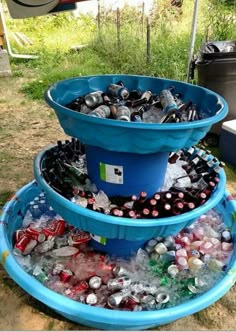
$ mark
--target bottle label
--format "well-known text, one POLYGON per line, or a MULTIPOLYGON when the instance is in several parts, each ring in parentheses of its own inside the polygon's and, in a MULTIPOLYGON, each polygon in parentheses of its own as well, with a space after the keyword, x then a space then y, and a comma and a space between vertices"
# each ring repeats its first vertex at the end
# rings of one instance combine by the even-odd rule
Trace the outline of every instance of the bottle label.
POLYGON ((91 238, 96 241, 103 245, 106 245, 107 239, 107 238, 101 236, 93 235, 95 234, 90 234, 91 238))
POLYGON ((208 185, 204 179, 202 177, 197 183, 197 188, 201 190, 204 190, 207 186, 208 185))
POLYGON ((106 182, 117 184, 122 184, 124 183, 123 178, 123 166, 112 165, 103 163, 100 163, 100 179, 106 182))

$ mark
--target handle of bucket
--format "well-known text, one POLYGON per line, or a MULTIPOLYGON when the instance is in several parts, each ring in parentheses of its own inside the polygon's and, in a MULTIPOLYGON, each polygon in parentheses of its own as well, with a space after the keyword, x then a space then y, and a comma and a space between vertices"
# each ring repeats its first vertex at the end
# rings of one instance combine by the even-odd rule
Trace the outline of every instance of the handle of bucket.
POLYGON ((228 105, 224 98, 220 96, 217 94, 216 93, 217 99, 217 105, 220 105, 220 109, 217 111, 216 111, 215 115, 217 115, 221 113, 223 111, 225 111, 225 116, 227 115, 228 111, 228 105))

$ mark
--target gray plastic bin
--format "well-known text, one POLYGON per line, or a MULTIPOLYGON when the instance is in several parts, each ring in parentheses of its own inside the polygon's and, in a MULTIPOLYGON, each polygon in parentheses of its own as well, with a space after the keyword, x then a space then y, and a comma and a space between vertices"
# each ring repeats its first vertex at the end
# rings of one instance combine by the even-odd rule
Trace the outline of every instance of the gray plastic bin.
MULTIPOLYGON (((224 121, 236 119, 236 41, 215 41, 213 42, 207 42, 202 45, 201 50, 197 59, 195 62, 198 74, 198 85, 208 88, 220 94, 227 102, 229 106, 229 112, 227 116, 224 121)), ((219 135, 221 131, 222 121, 212 126, 210 133, 213 133, 219 135)))

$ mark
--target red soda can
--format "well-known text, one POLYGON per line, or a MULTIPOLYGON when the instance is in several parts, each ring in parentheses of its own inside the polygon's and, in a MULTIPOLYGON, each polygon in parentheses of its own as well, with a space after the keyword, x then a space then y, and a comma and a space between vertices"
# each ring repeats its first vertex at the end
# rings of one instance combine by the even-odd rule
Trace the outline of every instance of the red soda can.
POLYGON ((26 230, 26 234, 28 235, 33 239, 40 243, 44 242, 46 238, 45 234, 41 233, 42 232, 42 228, 37 228, 39 229, 32 227, 34 226, 30 224, 27 228, 26 230))
POLYGON ((72 292, 74 294, 79 294, 87 290, 89 287, 88 283, 86 281, 82 280, 79 284, 73 287, 72 292))
POLYGON ((21 229, 17 230, 16 230, 14 234, 15 242, 15 243, 19 242, 21 238, 25 235, 25 230, 19 230, 21 229))
POLYGON ((13 249, 14 254, 18 255, 22 255, 26 248, 26 247, 29 243, 31 239, 29 235, 24 234, 19 241, 17 241, 14 247, 14 251, 13 249))
POLYGON ((70 246, 72 246, 76 247, 83 243, 84 243, 88 242, 91 238, 90 234, 88 232, 80 231, 79 233, 70 235, 68 239, 68 242, 70 246))
POLYGON ((121 307, 127 310, 133 311, 136 306, 140 303, 140 301, 139 297, 138 297, 134 295, 129 295, 127 299, 125 301, 124 305, 121 307))
POLYGON ((54 220, 50 225, 42 230, 42 233, 46 235, 46 237, 50 236, 60 236, 64 234, 66 224, 64 220, 54 220))
POLYGON ((73 272, 68 269, 64 269, 66 270, 62 270, 59 275, 60 279, 60 281, 62 281, 64 283, 68 282, 71 278, 73 276, 73 272))

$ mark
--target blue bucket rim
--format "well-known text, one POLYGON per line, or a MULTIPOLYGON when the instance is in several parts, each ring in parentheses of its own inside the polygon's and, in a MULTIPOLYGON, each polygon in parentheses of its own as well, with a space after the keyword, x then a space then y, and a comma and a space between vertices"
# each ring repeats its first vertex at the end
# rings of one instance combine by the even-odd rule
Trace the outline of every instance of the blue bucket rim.
MULTIPOLYGON (((6 232, 6 222, 9 217, 8 211, 13 205, 16 199, 12 198, 4 207, 4 211, 0 219, 0 255, 3 266, 8 273, 18 285, 31 295, 53 309, 62 313, 64 312, 71 316, 81 316, 89 322, 109 323, 114 326, 114 322, 122 319, 122 323, 128 327, 136 326, 138 324, 142 325, 155 324, 160 320, 165 324, 165 322, 173 321, 192 314, 201 310, 212 304, 224 295, 234 284, 236 280, 235 272, 236 268, 236 259, 233 263, 226 275, 212 288, 205 293, 195 298, 178 305, 170 308, 152 311, 131 312, 121 311, 95 307, 80 303, 70 299, 62 295, 58 294, 44 286, 32 276, 23 270, 17 262, 11 251, 6 232)), ((35 180, 20 189, 15 196, 17 197, 35 183, 35 180)), ((228 202, 236 212, 236 202, 232 200, 228 202)), ((224 199, 229 196, 229 192, 225 190, 224 199)))
POLYGON ((48 87, 44 94, 44 98, 48 105, 55 109, 60 109, 60 112, 65 112, 68 116, 68 111, 75 118, 77 118, 89 123, 93 123, 102 124, 105 126, 117 127, 133 129, 152 130, 168 131, 169 130, 184 130, 197 128, 205 126, 211 126, 215 123, 219 122, 227 115, 228 111, 228 105, 226 101, 223 97, 209 89, 200 86, 185 82, 181 81, 151 76, 123 74, 106 74, 104 75, 95 75, 75 77, 63 80, 58 81, 48 87), (143 78, 155 79, 161 81, 169 81, 172 83, 180 83, 186 86, 190 86, 200 90, 205 91, 206 93, 216 97, 217 102, 215 103, 220 105, 220 109, 216 113, 215 115, 208 117, 204 119, 190 122, 181 122, 176 125, 176 123, 169 123, 159 124, 136 122, 116 121, 116 120, 93 117, 71 110, 64 106, 56 102, 51 95, 51 91, 56 88, 60 84, 65 84, 77 80, 93 78, 114 77, 114 76, 118 78, 124 77, 143 78))
POLYGON ((222 198, 224 194, 226 183, 226 177, 225 173, 223 169, 221 170, 220 175, 221 184, 213 193, 208 201, 204 204, 189 212, 175 216, 153 219, 133 219, 113 216, 104 214, 81 207, 72 202, 61 195, 51 188, 48 184, 44 179, 41 172, 41 163, 43 156, 47 151, 55 146, 55 144, 51 144, 37 154, 34 159, 34 174, 36 180, 43 190, 51 196, 53 195, 59 204, 67 209, 77 213, 80 215, 93 219, 98 220, 101 222, 112 225, 112 224, 121 226, 126 227, 153 227, 165 225, 171 225, 197 218, 199 216, 217 205, 222 198))

